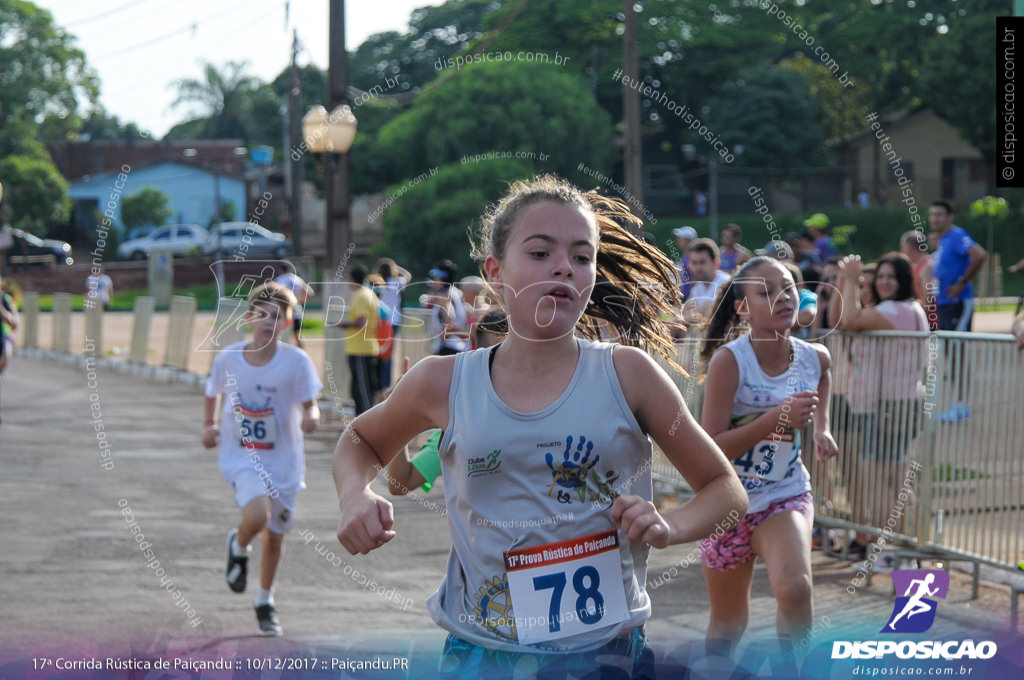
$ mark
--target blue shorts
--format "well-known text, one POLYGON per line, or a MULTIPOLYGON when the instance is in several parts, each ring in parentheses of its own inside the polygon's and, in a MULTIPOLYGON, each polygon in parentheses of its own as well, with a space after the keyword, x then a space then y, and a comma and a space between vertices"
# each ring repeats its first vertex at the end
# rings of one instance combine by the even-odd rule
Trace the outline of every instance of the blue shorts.
POLYGON ((648 644, 643 626, 622 634, 600 647, 591 651, 559 654, 521 653, 491 650, 466 641, 452 634, 447 637, 442 655, 440 678, 452 680, 467 678, 496 678, 531 677, 546 680, 562 680, 569 677, 584 680, 599 680, 605 678, 631 678, 637 680, 653 679, 655 675, 654 655, 648 644))

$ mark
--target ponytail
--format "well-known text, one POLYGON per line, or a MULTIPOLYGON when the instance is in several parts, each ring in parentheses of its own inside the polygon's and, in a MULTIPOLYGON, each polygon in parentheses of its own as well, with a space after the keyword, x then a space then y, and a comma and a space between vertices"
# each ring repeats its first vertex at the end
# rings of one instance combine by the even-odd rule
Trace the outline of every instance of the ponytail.
POLYGON ((642 221, 631 213, 627 206, 619 200, 588 191, 584 196, 590 204, 598 225, 599 239, 595 285, 588 305, 577 327, 583 337, 599 338, 600 321, 606 322, 615 328, 623 344, 635 346, 658 353, 675 369, 684 372, 675 362, 675 347, 670 328, 683 326, 678 322, 666 320, 676 318, 680 305, 679 290, 676 284, 675 264, 657 248, 632 233, 623 224, 642 225, 642 221))

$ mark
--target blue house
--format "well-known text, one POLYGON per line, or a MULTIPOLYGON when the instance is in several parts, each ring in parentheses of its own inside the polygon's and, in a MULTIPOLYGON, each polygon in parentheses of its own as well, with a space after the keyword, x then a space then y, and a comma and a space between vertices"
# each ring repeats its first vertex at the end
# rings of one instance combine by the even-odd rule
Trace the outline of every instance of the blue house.
POLYGON ((242 220, 246 212, 246 184, 243 177, 204 165, 177 160, 164 160, 130 166, 126 163, 120 172, 111 172, 83 177, 69 183, 69 195, 74 205, 72 219, 77 228, 89 232, 102 221, 105 213, 124 238, 124 226, 121 220, 121 200, 138 192, 145 187, 155 187, 167 195, 174 215, 170 223, 196 223, 206 228, 215 218, 218 193, 221 202, 231 201, 235 206, 235 214, 231 219, 242 220))

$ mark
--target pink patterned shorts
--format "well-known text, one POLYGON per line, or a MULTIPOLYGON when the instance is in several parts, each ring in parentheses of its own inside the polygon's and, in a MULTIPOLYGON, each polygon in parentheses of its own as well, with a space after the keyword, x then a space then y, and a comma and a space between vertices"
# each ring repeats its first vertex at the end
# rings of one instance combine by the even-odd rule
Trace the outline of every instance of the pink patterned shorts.
POLYGON ((775 502, 762 511, 744 516, 736 526, 719 536, 713 536, 698 542, 702 562, 706 567, 718 571, 727 571, 732 570, 745 563, 754 560, 757 556, 751 545, 751 538, 754 531, 767 517, 780 512, 795 510, 806 517, 809 524, 813 524, 813 500, 810 491, 802 494, 775 502))

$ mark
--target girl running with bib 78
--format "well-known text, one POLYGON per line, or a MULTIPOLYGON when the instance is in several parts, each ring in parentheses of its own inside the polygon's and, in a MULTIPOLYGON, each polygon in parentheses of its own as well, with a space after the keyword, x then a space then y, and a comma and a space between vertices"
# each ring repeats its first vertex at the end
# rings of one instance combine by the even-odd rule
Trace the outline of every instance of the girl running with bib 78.
POLYGON ((749 494, 748 514, 731 530, 701 542, 701 553, 711 605, 708 641, 709 652, 728 652, 742 635, 748 623, 754 560, 759 554, 765 561, 771 586, 778 603, 777 626, 782 652, 789 654, 792 639, 804 636, 812 624, 812 591, 810 553, 813 512, 809 475, 801 460, 801 429, 814 422, 814 449, 819 460, 825 460, 839 453, 829 429, 830 357, 826 347, 810 344, 789 335, 797 316, 798 296, 791 273, 774 259, 761 256, 749 260, 720 292, 701 353, 708 363, 702 425, 729 458, 749 494))
POLYGON ((631 677, 647 677, 653 657, 642 629, 652 607, 644 587, 648 550, 707 537, 727 515, 739 516, 747 505, 741 484, 720 450, 696 423, 671 379, 643 349, 595 341, 601 322, 612 326, 623 340, 671 356, 671 336, 658 314, 670 315, 676 298, 673 265, 665 256, 624 229, 622 223, 635 220, 622 203, 579 190, 554 177, 542 177, 527 183, 518 182, 486 216, 479 252, 488 278, 508 314, 509 334, 499 345, 446 357, 428 357, 413 367, 386 401, 356 418, 339 441, 333 465, 341 511, 338 539, 350 553, 366 553, 396 538, 392 505, 369 488, 378 471, 415 435, 432 427, 445 430, 439 448, 452 541, 446 577, 427 603, 432 618, 449 632, 442 659, 442 673, 469 678, 488 671, 509 677, 524 660, 532 675, 562 678, 611 664, 631 677), (697 493, 687 504, 662 516, 651 502, 651 440, 655 440, 697 493))

